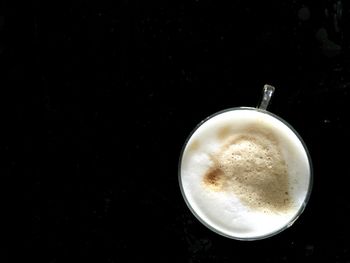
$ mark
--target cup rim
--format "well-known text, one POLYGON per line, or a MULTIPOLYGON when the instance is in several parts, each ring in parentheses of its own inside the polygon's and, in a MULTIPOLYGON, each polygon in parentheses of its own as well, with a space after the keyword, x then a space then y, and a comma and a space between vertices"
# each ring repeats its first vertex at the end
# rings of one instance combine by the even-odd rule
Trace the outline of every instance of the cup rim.
POLYGON ((187 137, 181 151, 178 166, 178 180, 182 196, 187 206, 194 216, 205 226, 212 231, 220 235, 231 239, 243 241, 252 241, 266 239, 270 237, 274 236, 282 232, 292 226, 296 220, 300 217, 309 201, 310 197, 313 187, 313 176, 314 176, 312 160, 308 149, 304 141, 297 131, 286 121, 282 118, 275 114, 269 111, 257 108, 251 107, 232 107, 217 112, 207 117, 197 124, 187 137), (284 124, 295 134, 300 141, 304 149, 307 156, 309 167, 309 182, 306 195, 299 209, 291 219, 286 225, 279 229, 268 234, 259 236, 251 237, 239 237, 230 235, 223 232, 217 229, 208 223, 200 217, 192 207, 185 194, 183 187, 181 173, 181 166, 184 152, 189 141, 193 135, 197 130, 202 125, 209 120, 220 114, 235 110, 246 110, 257 111, 271 116, 282 122, 284 124))

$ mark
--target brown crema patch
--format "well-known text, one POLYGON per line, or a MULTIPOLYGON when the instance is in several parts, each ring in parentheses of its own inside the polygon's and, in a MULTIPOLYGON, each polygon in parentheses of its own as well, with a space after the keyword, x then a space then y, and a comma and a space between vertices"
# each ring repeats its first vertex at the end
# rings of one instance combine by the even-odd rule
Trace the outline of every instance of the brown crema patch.
MULTIPOLYGON (((223 143, 219 150, 211 156, 213 163, 212 167, 208 169, 203 178, 204 184, 214 191, 221 191, 232 192, 240 199, 242 203, 251 208, 266 212, 281 212, 286 211, 292 208, 292 201, 289 195, 289 181, 288 177, 287 166, 280 149, 280 146, 277 139, 269 129, 258 126, 252 126, 247 128, 246 132, 238 134, 227 134, 226 138, 223 138, 223 143)), ((222 131, 217 135, 222 136, 222 131)))
POLYGON ((221 191, 223 186, 224 180, 224 175, 223 171, 220 168, 216 167, 212 167, 214 168, 210 168, 206 173, 204 177, 204 181, 205 185, 210 187, 213 190, 217 191, 221 191))

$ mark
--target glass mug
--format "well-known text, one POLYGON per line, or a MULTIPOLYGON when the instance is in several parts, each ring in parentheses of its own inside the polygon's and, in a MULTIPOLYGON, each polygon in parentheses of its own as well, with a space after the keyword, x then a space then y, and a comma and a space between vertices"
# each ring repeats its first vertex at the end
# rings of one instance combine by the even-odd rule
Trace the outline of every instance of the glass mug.
POLYGON ((311 159, 305 144, 299 134, 284 120, 266 110, 275 89, 272 85, 264 85, 262 101, 257 108, 247 107, 239 107, 227 109, 216 113, 210 116, 197 125, 185 142, 180 158, 178 175, 181 192, 187 205, 196 218, 207 227, 213 231, 226 237, 239 240, 257 240, 267 238, 277 234, 291 226, 302 213, 309 199, 312 187, 313 176, 311 159))

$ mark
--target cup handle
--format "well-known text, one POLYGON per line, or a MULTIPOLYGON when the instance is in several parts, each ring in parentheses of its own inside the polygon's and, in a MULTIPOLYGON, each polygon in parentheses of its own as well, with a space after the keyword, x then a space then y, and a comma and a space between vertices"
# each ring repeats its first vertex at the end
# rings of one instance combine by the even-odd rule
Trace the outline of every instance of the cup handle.
POLYGON ((265 110, 267 110, 267 108, 269 104, 273 94, 275 90, 275 87, 267 84, 265 84, 263 90, 263 95, 260 103, 258 107, 258 109, 265 110))

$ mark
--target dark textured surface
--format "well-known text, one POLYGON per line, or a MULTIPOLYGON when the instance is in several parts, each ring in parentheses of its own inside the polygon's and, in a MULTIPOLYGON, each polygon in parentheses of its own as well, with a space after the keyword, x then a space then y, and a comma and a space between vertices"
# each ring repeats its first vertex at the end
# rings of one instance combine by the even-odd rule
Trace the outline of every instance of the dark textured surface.
POLYGON ((241 262, 244 258, 261 262, 296 262, 305 261, 350 262, 350 212, 348 182, 349 116, 347 112, 350 98, 350 4, 345 1, 264 1, 227 1, 223 3, 200 0, 173 3, 161 1, 124 1, 97 1, 93 4, 80 1, 50 5, 43 1, 3 1, 0 6, 0 62, 4 68, 1 80, 2 159, 1 178, 7 204, 2 211, 7 223, 3 225, 6 243, 1 262, 19 262, 17 257, 54 262, 142 262, 149 260, 156 262, 241 262), (193 127, 204 118, 219 110, 236 106, 256 106, 264 83, 275 85, 277 90, 270 110, 287 120, 301 134, 309 148, 314 163, 315 181, 312 196, 305 212, 291 228, 271 239, 255 242, 238 242, 221 237, 202 226, 192 215, 182 199, 177 180, 177 164, 182 145, 193 127))

